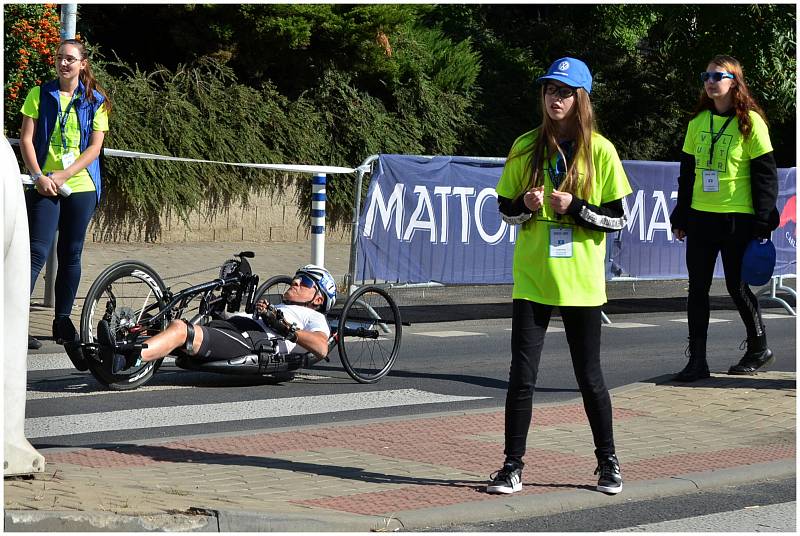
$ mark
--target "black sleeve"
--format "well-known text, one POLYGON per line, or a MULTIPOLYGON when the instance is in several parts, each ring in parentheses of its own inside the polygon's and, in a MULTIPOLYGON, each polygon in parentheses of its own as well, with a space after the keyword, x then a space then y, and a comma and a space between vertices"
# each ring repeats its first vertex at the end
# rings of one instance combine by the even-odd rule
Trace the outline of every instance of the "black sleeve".
POLYGON ((502 196, 498 196, 499 211, 503 220, 507 223, 514 224, 520 224, 530 219, 532 212, 524 203, 524 194, 513 200, 502 196))
POLYGON ((587 202, 573 195, 573 199, 568 208, 567 212, 575 221, 579 225, 591 229, 606 232, 613 232, 621 230, 625 226, 626 219, 621 198, 610 202, 604 203, 598 207, 587 202))
POLYGON ((680 164, 680 170, 678 180, 678 196, 676 205, 670 217, 671 228, 685 231, 687 228, 688 216, 692 201, 693 192, 695 177, 695 168, 696 164, 694 155, 682 153, 680 164))
POLYGON ((754 214, 754 236, 760 238, 768 238, 770 234, 779 225, 779 216, 776 206, 778 191, 777 167, 773 152, 770 152, 750 160, 751 189, 754 214))

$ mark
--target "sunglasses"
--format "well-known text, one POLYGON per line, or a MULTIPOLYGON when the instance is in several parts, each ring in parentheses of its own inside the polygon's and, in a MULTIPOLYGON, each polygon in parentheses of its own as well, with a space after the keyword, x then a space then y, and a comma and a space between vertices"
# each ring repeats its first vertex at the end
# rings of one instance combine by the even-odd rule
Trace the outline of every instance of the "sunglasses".
POLYGON ((701 72, 700 77, 701 81, 705 83, 706 81, 711 80, 714 82, 719 82, 724 79, 733 79, 735 78, 733 74, 726 72, 701 72))
POLYGON ((308 276, 304 274, 300 274, 293 279, 299 282, 300 286, 308 288, 316 288, 316 283, 313 279, 308 276))
POLYGON ((545 85, 545 94, 551 96, 556 95, 562 99, 566 99, 571 97, 575 95, 576 91, 574 88, 561 86, 557 86, 552 84, 545 85))

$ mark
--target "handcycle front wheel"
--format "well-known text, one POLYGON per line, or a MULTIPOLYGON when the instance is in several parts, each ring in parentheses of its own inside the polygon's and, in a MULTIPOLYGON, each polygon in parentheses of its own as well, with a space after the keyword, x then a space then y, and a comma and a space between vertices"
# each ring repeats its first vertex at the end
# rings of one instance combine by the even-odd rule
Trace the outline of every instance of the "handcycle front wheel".
MULTIPOLYGON (((97 344, 97 325, 102 320, 107 321, 118 343, 133 344, 162 331, 169 319, 165 316, 153 325, 146 321, 159 313, 164 305, 165 285, 160 277, 152 268, 140 262, 127 260, 113 264, 100 274, 88 291, 81 314, 80 339, 83 344, 97 344)), ((89 370, 98 382, 112 390, 129 390, 137 388, 149 381, 163 360, 156 360, 113 373, 109 364, 100 362, 98 355, 90 355, 87 359, 89 370)))
POLYGON ((394 301, 385 289, 372 285, 367 285, 359 288, 350 295, 343 308, 338 322, 336 335, 339 355, 345 370, 358 383, 375 383, 389 373, 398 356, 402 337, 402 326, 399 309, 394 301))

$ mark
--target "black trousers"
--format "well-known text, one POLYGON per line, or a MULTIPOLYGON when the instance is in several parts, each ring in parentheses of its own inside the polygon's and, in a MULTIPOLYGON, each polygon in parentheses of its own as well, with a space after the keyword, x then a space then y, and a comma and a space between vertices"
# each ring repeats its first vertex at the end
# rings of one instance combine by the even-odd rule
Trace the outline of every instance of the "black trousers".
MULTIPOLYGON (((513 303, 512 332, 512 358, 505 411, 505 452, 507 459, 520 461, 526 450, 526 441, 532 418, 532 405, 541 354, 546 331, 552 314, 553 306, 515 299, 513 303)), ((575 376, 581 392, 584 406, 594 439, 595 453, 598 457, 615 454, 613 435, 611 400, 603 376, 600 363, 601 311, 599 307, 559 307, 570 351, 575 376)))
POLYGON ((742 259, 747 245, 752 238, 753 223, 752 216, 746 214, 730 213, 712 213, 691 209, 688 222, 686 241, 686 263, 689 276, 689 290, 687 310, 690 339, 706 339, 710 314, 709 295, 716 258, 721 253, 727 290, 737 308, 746 328, 747 337, 752 339, 764 334, 764 327, 757 299, 741 277, 742 259))

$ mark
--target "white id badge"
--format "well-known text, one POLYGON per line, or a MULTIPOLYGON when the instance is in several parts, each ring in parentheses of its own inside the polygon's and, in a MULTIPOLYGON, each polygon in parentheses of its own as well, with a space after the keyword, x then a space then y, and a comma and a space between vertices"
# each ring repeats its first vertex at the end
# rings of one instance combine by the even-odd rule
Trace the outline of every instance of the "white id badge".
POLYGON ((719 179, 718 174, 716 170, 703 170, 703 192, 719 192, 719 179))
POLYGON ((61 158, 63 169, 67 169, 70 166, 76 161, 76 157, 75 156, 72 152, 68 152, 63 154, 61 158))
POLYGON ((549 256, 553 258, 567 258, 572 257, 572 229, 568 228, 551 228, 550 233, 549 256))

